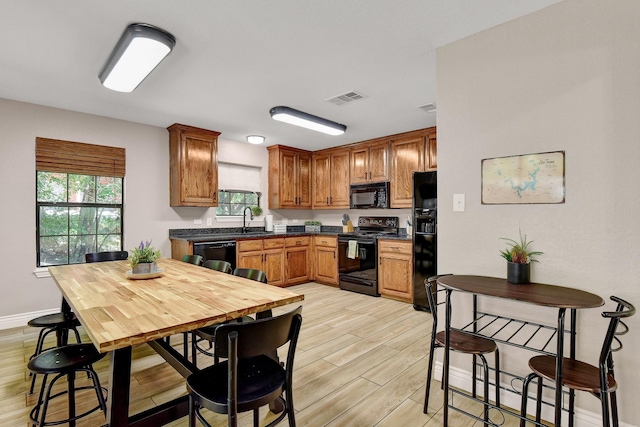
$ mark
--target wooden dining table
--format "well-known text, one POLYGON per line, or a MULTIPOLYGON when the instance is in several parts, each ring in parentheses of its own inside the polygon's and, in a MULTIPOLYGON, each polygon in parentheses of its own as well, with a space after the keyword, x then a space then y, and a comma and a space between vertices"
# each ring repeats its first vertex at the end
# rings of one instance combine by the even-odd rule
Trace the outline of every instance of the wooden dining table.
MULTIPOLYGON (((450 352, 449 348, 451 324, 451 293, 454 291, 472 294, 473 300, 474 320, 477 312, 477 296, 484 296, 525 303, 557 309, 556 358, 555 410, 554 423, 557 427, 561 426, 562 396, 562 362, 564 355, 565 310, 570 309, 571 316, 569 328, 569 358, 575 359, 576 341, 576 310, 599 307, 604 305, 604 300, 599 296, 582 290, 555 285, 534 283, 522 284, 512 284, 505 279, 492 277, 468 275, 445 275, 438 277, 437 283, 446 289, 445 332, 445 348, 443 366, 444 407, 443 411, 444 425, 448 425, 449 363, 450 352)), ((573 426, 574 399, 573 390, 570 390, 569 415, 569 424, 573 426)))
POLYGON ((155 426, 162 425, 187 414, 188 408, 186 395, 139 414, 129 414, 130 387, 132 346, 147 343, 185 377, 198 370, 185 355, 180 354, 165 341, 167 337, 255 313, 270 314, 270 309, 304 300, 304 296, 284 289, 172 259, 163 258, 158 261, 159 277, 141 280, 131 274, 128 261, 116 261, 49 267, 50 274, 59 288, 65 300, 76 315, 97 350, 102 353, 110 353, 107 411, 107 425, 112 427, 129 426, 155 426))

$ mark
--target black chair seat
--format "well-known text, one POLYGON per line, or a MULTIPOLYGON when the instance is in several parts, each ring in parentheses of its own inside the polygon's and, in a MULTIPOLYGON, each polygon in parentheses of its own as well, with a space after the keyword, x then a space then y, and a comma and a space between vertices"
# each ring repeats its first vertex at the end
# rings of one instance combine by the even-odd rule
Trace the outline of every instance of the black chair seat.
MULTIPOLYGON (((275 400, 283 392, 286 379, 285 369, 276 361, 266 356, 258 356, 253 358, 238 360, 238 392, 237 397, 238 412, 244 412, 269 403, 275 400)), ((196 374, 187 377, 187 385, 188 391, 201 406, 218 413, 227 413, 228 393, 228 382, 222 379, 227 377, 228 367, 228 362, 225 361, 209 367, 196 374)))
MULTIPOLYGON (((495 341, 459 331, 451 330, 450 333, 450 350, 467 354, 484 354, 491 353, 497 350, 497 346, 495 341)), ((435 341, 441 347, 445 347, 445 331, 441 331, 436 334, 435 341)))
POLYGON ((34 327, 51 328, 60 328, 71 329, 74 327, 80 326, 80 323, 73 312, 66 316, 62 313, 53 313, 55 314, 46 315, 42 316, 32 319, 28 322, 28 326, 34 327))
POLYGON ((71 344, 61 347, 53 348, 42 353, 30 360, 27 367, 32 373, 41 374, 67 373, 76 370, 80 367, 91 365, 105 357, 106 353, 99 353, 92 344, 71 344))

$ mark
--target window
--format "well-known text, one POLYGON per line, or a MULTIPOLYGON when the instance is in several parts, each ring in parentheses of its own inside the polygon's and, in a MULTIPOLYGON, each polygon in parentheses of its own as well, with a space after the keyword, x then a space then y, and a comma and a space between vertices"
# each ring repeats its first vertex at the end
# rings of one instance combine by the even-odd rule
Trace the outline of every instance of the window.
POLYGON ((86 253, 116 250, 122 250, 123 208, 122 200, 123 190, 123 178, 72 174, 53 172, 37 171, 37 223, 38 267, 43 266, 84 263, 86 253))
POLYGON ((125 149, 50 139, 36 138, 36 223, 37 267, 57 265, 84 263, 86 253, 117 250, 123 250, 123 192, 125 165, 125 149))
POLYGON ((246 207, 259 206, 260 198, 258 193, 246 191, 231 191, 219 190, 219 196, 218 205, 216 213, 217 216, 242 216, 243 212, 246 207))

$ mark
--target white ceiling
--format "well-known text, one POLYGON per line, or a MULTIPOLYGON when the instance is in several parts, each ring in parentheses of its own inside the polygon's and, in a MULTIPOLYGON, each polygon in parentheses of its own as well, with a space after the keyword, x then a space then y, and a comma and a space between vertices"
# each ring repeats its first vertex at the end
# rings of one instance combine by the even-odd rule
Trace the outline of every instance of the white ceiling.
POLYGON ((265 135, 266 145, 283 144, 313 150, 436 125, 436 113, 427 113, 416 106, 436 102, 435 48, 554 4, 560 0, 144 0, 54 0, 2 0, 0 7, 0 97, 164 127, 177 122, 222 132, 221 139, 244 141, 247 134, 265 135), (133 93, 118 93, 100 86, 98 74, 126 26, 134 22, 153 24, 175 35, 175 49, 133 93), (330 136, 271 120, 269 109, 281 104, 348 125, 343 136, 330 136), (352 89, 368 97, 339 107, 324 100, 352 89))

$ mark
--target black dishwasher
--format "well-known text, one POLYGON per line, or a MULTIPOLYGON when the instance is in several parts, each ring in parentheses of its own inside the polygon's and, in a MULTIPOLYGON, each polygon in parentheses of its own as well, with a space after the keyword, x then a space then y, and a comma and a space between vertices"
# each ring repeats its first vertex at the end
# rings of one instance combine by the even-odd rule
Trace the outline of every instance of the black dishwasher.
POLYGON ((236 241, 218 241, 216 242, 198 242, 193 244, 194 251, 194 255, 198 255, 202 256, 204 261, 211 260, 221 260, 229 262, 234 270, 236 267, 236 241))

